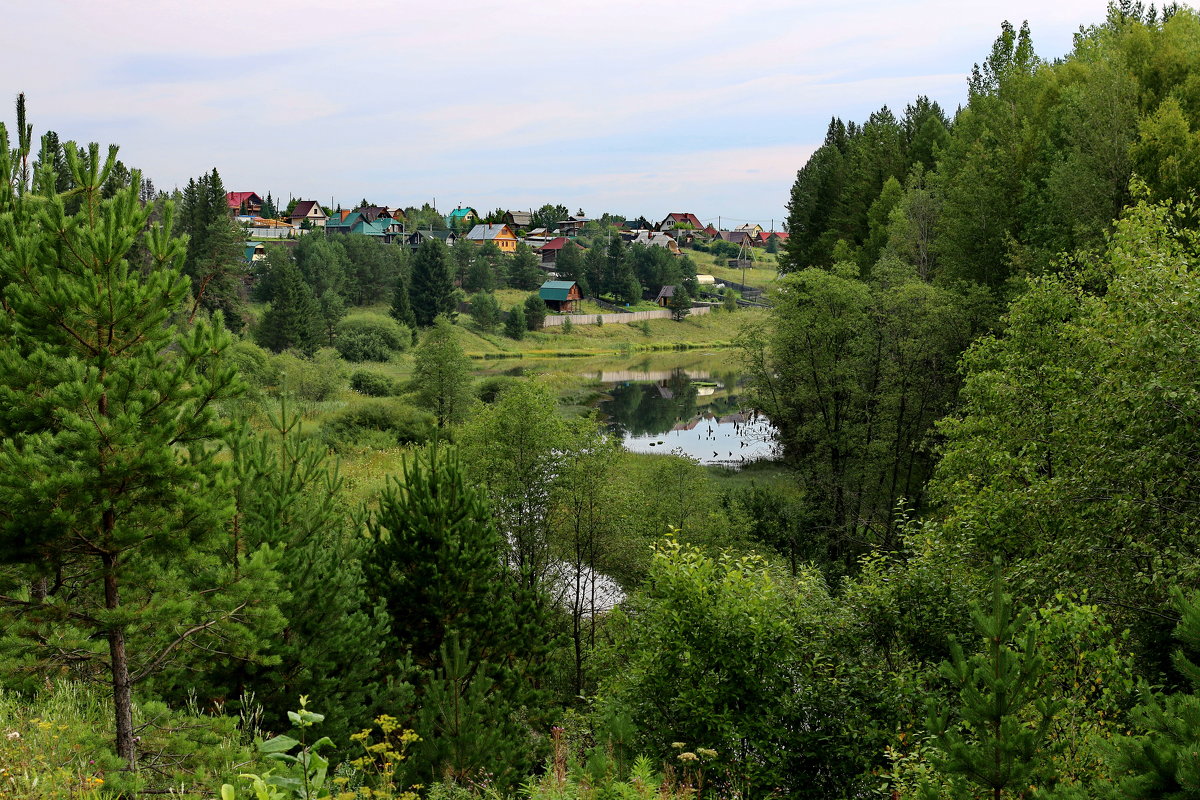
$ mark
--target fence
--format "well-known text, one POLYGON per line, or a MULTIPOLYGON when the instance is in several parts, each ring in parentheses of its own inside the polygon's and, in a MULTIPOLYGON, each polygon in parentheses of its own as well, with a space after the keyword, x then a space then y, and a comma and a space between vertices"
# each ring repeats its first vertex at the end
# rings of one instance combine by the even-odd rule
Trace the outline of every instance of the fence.
MULTIPOLYGON (((608 314, 582 314, 560 315, 547 315, 542 328, 547 328, 561 326, 564 320, 569 319, 573 325, 581 325, 596 324, 597 317, 601 319, 604 324, 612 323, 617 324, 635 322, 644 320, 670 318, 672 314, 671 310, 665 309, 608 314)), ((710 306, 695 306, 690 310, 690 315, 700 315, 710 313, 710 306)))

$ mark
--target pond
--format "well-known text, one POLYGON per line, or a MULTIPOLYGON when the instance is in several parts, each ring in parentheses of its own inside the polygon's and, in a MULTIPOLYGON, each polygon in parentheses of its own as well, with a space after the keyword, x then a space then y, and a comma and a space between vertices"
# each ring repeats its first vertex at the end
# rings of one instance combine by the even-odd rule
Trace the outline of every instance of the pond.
POLYGON ((584 383, 597 386, 602 393, 594 405, 607 429, 621 438, 626 449, 640 453, 681 453, 707 465, 739 466, 776 457, 775 428, 764 415, 756 413, 749 406, 746 395, 747 376, 743 373, 734 351, 713 352, 696 351, 637 354, 621 357, 591 358, 586 360, 554 359, 553 364, 526 359, 513 371, 570 371, 584 383))

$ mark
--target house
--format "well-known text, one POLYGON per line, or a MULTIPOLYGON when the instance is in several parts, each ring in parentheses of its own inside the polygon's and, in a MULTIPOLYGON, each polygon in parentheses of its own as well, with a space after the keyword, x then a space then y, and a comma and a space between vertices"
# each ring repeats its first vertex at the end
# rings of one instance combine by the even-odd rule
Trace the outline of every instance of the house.
POLYGON ((557 223, 557 231, 562 234, 569 236, 573 236, 578 234, 585 224, 592 220, 579 216, 572 216, 565 220, 557 223))
POLYGON ((648 231, 640 231, 630 240, 632 244, 642 244, 648 246, 663 247, 675 255, 680 255, 680 250, 679 245, 672 237, 665 233, 648 231))
POLYGON ((704 229, 704 233, 710 238, 715 238, 719 237, 720 231, 710 222, 704 229))
POLYGON ((692 230, 703 230, 704 226, 698 218, 692 213, 673 212, 668 214, 666 218, 657 226, 657 230, 664 231, 670 230, 681 224, 690 225, 692 230))
POLYGON ((661 287, 659 292, 655 299, 656 304, 664 307, 668 306, 671 300, 674 296, 676 287, 672 285, 661 287))
POLYGON ((719 238, 723 240, 739 246, 753 244, 753 234, 748 231, 739 229, 732 231, 719 231, 719 238))
POLYGON ((307 222, 309 227, 324 227, 328 218, 320 204, 316 201, 310 200, 302 200, 297 202, 287 220, 294 226, 300 227, 307 222))
POLYGON ((543 264, 553 264, 557 262, 558 255, 565 246, 579 247, 564 236, 551 239, 535 251, 540 255, 543 264))
POLYGON ((356 211, 348 214, 343 218, 335 218, 328 221, 325 227, 327 233, 348 234, 360 234, 379 238, 385 243, 391 243, 396 239, 404 235, 404 225, 388 217, 379 216, 372 220, 367 219, 364 215, 356 211))
POLYGON ((445 230, 438 231, 422 230, 417 230, 407 236, 406 242, 411 249, 416 250, 424 242, 431 239, 437 239, 442 241, 448 246, 454 246, 458 239, 458 234, 453 231, 445 230))
POLYGON ((245 246, 244 254, 246 262, 251 263, 264 260, 267 256, 266 246, 260 242, 246 241, 245 246))
POLYGON ((489 241, 494 242, 502 252, 511 254, 516 251, 517 238, 514 232, 505 224, 477 224, 466 234, 465 239, 479 245, 489 241))
POLYGON ((773 231, 769 232, 763 232, 759 233, 757 238, 753 241, 755 246, 766 247, 772 239, 776 240, 777 245, 782 246, 788 241, 789 235, 787 232, 777 232, 773 231))
POLYGON ((460 206, 455 208, 445 219, 446 226, 453 229, 462 229, 475 223, 479 218, 478 213, 472 208, 468 207, 464 208, 460 206))
POLYGON ((380 218, 394 219, 393 215, 386 207, 374 206, 363 206, 355 209, 352 213, 357 213, 365 220, 369 222, 373 222, 380 218))
POLYGON ((229 210, 237 212, 242 215, 247 215, 256 216, 261 212, 262 202, 262 198, 253 192, 228 192, 226 196, 229 210))
POLYGON ((760 225, 747 223, 737 227, 734 231, 745 231, 753 237, 756 236, 764 230, 760 225))
POLYGON ((529 229, 532 224, 533 216, 531 212, 525 211, 509 211, 504 214, 504 223, 514 230, 523 229, 529 229))
POLYGON ((577 311, 582 297, 578 284, 574 281, 555 281, 544 282, 539 290, 539 296, 552 311, 567 312, 577 311))

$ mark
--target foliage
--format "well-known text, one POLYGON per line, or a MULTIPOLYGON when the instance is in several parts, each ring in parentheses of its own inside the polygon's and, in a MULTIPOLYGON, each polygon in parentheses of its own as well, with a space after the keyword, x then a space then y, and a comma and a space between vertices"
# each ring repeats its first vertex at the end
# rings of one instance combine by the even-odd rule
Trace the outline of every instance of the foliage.
POLYGON ((434 326, 424 333, 414 355, 414 383, 420 404, 435 415, 439 429, 456 424, 465 418, 469 399, 471 379, 469 361, 458 342, 451 321, 443 316, 434 321, 434 326))
POLYGON ((675 286, 675 290, 667 305, 668 309, 671 311, 672 319, 678 322, 683 320, 690 313, 692 305, 692 300, 684 286, 682 284, 675 286))
POLYGON ((329 347, 317 351, 311 359, 303 358, 292 352, 284 352, 272 358, 273 371, 277 378, 279 392, 291 392, 298 398, 305 401, 320 402, 332 399, 343 389, 347 380, 347 369, 344 361, 329 347))
POLYGON ((412 341, 412 331, 391 317, 380 314, 368 314, 364 313, 345 318, 337 326, 336 349, 343 358, 351 362, 374 361, 387 361, 394 355, 408 349, 412 341))
POLYGON ((242 328, 246 314, 245 304, 241 296, 241 280, 246 271, 246 263, 243 254, 243 237, 230 215, 225 189, 215 167, 210 173, 190 180, 184 189, 179 207, 179 234, 186 234, 186 252, 181 269, 191 280, 194 303, 192 312, 198 307, 210 312, 220 310, 235 331, 242 328))
POLYGON ((499 325, 501 316, 500 309, 494 294, 485 291, 481 291, 471 297, 470 303, 471 307, 469 312, 472 319, 479 327, 485 330, 493 329, 499 325))
POLYGON ((425 239, 418 249, 412 261, 411 278, 408 291, 413 313, 419 327, 429 327, 439 315, 445 315, 453 321, 457 311, 457 297, 448 263, 447 247, 440 239, 425 239))
POLYGON ((429 413, 397 400, 381 398, 374 398, 354 403, 330 415, 322 425, 322 434, 326 442, 335 449, 340 450, 350 446, 365 446, 379 448, 388 448, 403 444, 425 442, 433 436, 436 418, 429 413))
POLYGON ((530 294, 526 299, 523 306, 526 328, 530 331, 538 331, 542 329, 547 312, 546 305, 544 301, 536 294, 530 294))
POLYGON ((527 329, 527 325, 523 305, 514 305, 510 310, 504 322, 504 330, 506 335, 512 339, 519 340, 523 338, 527 329))
POLYGON ((287 253, 273 252, 268 255, 271 292, 271 305, 259 323, 256 332, 257 344, 276 352, 292 348, 311 355, 319 345, 322 328, 322 318, 320 304, 287 253))
POLYGON ((172 208, 166 205, 162 223, 148 224, 153 209, 139 202, 140 177, 105 201, 99 195, 117 157, 114 146, 102 162, 97 145, 91 145, 86 169, 72 143, 65 149, 80 209, 69 217, 51 172, 42 171, 32 189, 16 181, 22 154, 9 150, 6 131, 0 127, 0 281, 3 311, 0 315, 0 549, 0 590, 8 674, 43 675, 56 670, 112 686, 117 754, 133 767, 137 762, 132 689, 170 665, 188 663, 188 651, 215 642, 233 657, 254 653, 280 622, 271 602, 273 554, 265 549, 247 553, 241 570, 233 570, 224 557, 223 527, 230 514, 230 475, 217 456, 232 432, 215 407, 240 392, 241 384, 225 355, 233 340, 218 315, 181 325, 189 284, 179 271, 184 257, 183 241, 170 235, 172 208), (132 245, 140 240, 154 267, 145 273, 126 259, 132 245))
POLYGON ((393 396, 399 393, 399 388, 393 380, 385 375, 364 370, 357 370, 350 376, 350 388, 364 395, 372 397, 386 397, 393 396))

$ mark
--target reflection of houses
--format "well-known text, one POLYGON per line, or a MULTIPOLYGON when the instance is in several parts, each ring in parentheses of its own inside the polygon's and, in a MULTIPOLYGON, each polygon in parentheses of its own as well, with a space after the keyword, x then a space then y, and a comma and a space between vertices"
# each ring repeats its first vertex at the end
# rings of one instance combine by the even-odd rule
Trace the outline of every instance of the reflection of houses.
POLYGON ((539 296, 551 310, 562 312, 577 311, 582 295, 576 281, 547 281, 539 288, 539 296))

